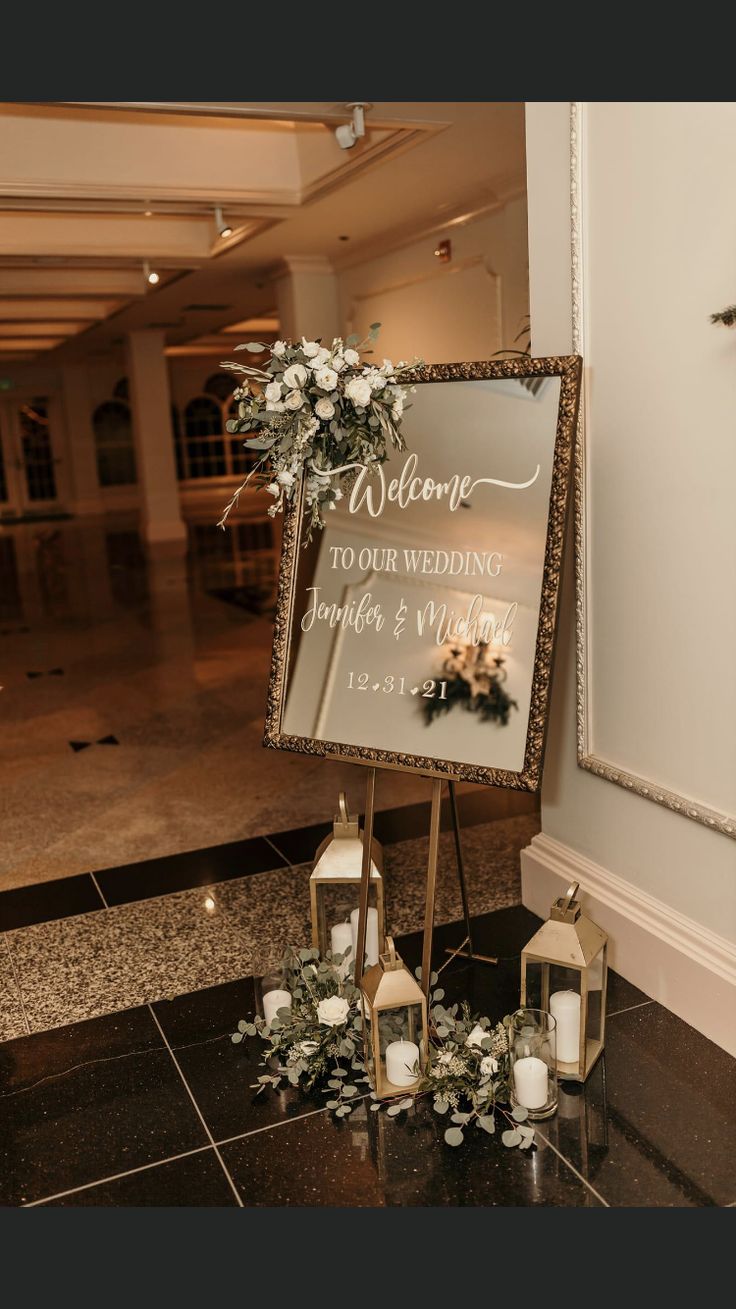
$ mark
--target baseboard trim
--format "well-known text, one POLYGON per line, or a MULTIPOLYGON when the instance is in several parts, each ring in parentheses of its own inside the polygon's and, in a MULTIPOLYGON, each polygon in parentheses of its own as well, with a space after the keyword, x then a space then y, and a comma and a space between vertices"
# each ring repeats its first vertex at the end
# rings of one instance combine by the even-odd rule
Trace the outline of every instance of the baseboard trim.
POLYGON ((521 853, 522 904, 545 919, 552 902, 572 882, 579 883, 586 911, 609 933, 610 964, 617 972, 736 1057, 736 947, 562 843, 540 832, 521 853))

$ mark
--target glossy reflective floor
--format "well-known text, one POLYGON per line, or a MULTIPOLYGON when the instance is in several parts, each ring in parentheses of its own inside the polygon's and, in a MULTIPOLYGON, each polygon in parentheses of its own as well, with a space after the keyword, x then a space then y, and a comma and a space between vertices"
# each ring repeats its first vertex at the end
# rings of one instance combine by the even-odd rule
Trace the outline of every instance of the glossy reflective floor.
MULTIPOLYGON (((736 1078, 734 1061, 656 1003, 615 975, 610 982, 607 1051, 583 1090, 563 1083, 558 1114, 539 1126, 536 1147, 523 1155, 478 1132, 456 1151, 443 1144, 441 1126, 424 1101, 394 1120, 358 1104, 350 1118, 336 1123, 318 1095, 306 1098, 291 1090, 257 1099, 251 1086, 258 1072, 256 1046, 233 1046, 229 1038, 238 1021, 254 1012, 254 982, 247 978, 0 1044, 0 1090, 4 1122, 0 1202, 9 1205, 120 1206, 434 1206, 714 1206, 736 1202, 736 1078)), ((501 958, 497 968, 451 964, 443 974, 447 993, 496 1018, 517 1005, 519 952, 538 922, 518 905, 483 916, 474 923, 478 947, 501 958)), ((419 933, 403 938, 400 951, 412 967, 420 955, 419 933)), ((459 927, 448 925, 436 931, 436 964, 446 942, 457 943, 459 927)))
MULTIPOLYGON (((143 550, 134 521, 126 517, 0 526, 0 785, 3 797, 3 855, 0 890, 240 841, 318 821, 333 812, 338 791, 346 786, 355 810, 362 804, 364 773, 359 767, 261 748, 271 647, 276 558, 270 526, 241 524, 225 534, 215 527, 217 503, 206 521, 189 524, 188 556, 143 550)), ((378 790, 378 808, 424 800, 429 785, 421 779, 394 773, 378 790)))

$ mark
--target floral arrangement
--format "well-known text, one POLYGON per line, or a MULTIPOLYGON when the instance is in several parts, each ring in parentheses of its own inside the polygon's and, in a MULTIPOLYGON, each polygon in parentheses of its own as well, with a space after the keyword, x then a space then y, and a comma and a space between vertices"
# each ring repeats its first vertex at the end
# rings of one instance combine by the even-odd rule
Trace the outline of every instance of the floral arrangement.
POLYGON ((241 1020, 231 1038, 234 1045, 257 1035, 264 1044, 261 1065, 264 1071, 253 1086, 257 1093, 286 1084, 309 1091, 319 1087, 326 1098, 326 1106, 339 1118, 348 1117, 358 1099, 370 1095, 372 1111, 385 1110, 392 1118, 412 1106, 417 1095, 431 1096, 434 1112, 451 1117, 443 1139, 452 1147, 462 1145, 466 1130, 474 1125, 489 1134, 495 1133, 497 1112, 508 1122, 501 1138, 505 1146, 528 1149, 534 1142, 534 1129, 524 1125, 528 1112, 519 1106, 509 1110, 501 1106, 508 1103, 508 1017, 494 1027, 488 1018, 472 1016, 467 1004, 444 1007, 445 991, 437 986, 438 974, 430 975, 430 1063, 417 1093, 380 1102, 371 1087, 363 1056, 363 1022, 360 992, 355 986, 350 971, 343 975, 348 956, 327 952, 324 958, 314 948, 288 949, 281 963, 285 988, 291 992, 292 1007, 279 1009, 269 1025, 260 1015, 253 1021, 241 1020))
POLYGON ((507 726, 512 708, 518 710, 518 703, 508 695, 503 685, 507 677, 503 657, 491 654, 487 642, 477 646, 467 645, 451 645, 443 662, 441 676, 446 682, 446 698, 435 697, 422 700, 422 711, 429 724, 440 714, 448 712, 457 705, 468 711, 478 713, 483 721, 495 721, 502 726, 507 726))
POLYGON ((355 336, 333 339, 330 346, 303 338, 300 344, 280 340, 269 346, 255 341, 235 348, 255 353, 269 352, 271 358, 262 368, 225 360, 222 366, 237 374, 240 382, 233 396, 238 402, 238 416, 225 424, 230 433, 248 433, 246 448, 263 451, 256 464, 228 503, 218 525, 223 527, 252 476, 265 474, 266 489, 275 499, 268 512, 272 516, 283 511, 304 475, 306 512, 309 518, 308 541, 314 528, 323 528, 325 511, 334 509, 343 495, 342 478, 358 469, 384 462, 391 448, 405 449, 400 423, 411 387, 408 383, 409 365, 384 359, 380 366, 364 362, 360 354, 371 351, 381 324, 373 324, 363 343, 355 336))

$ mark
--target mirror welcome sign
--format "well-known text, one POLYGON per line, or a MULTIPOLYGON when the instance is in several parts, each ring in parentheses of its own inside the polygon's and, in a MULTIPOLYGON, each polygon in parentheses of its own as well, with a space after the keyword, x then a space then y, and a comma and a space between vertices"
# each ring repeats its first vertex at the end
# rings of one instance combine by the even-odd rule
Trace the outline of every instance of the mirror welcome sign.
POLYGON ((358 469, 343 483, 344 495, 310 543, 300 495, 296 495, 285 521, 265 745, 418 772, 427 776, 533 790, 540 784, 567 508, 579 396, 581 359, 568 356, 419 367, 411 380, 417 386, 402 426, 407 448, 374 470, 358 469))

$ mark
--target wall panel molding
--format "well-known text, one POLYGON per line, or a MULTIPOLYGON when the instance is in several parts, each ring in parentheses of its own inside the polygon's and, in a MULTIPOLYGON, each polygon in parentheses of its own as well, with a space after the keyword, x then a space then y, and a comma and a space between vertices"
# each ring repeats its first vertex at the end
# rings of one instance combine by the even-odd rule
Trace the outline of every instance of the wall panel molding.
POLYGON ((594 747, 590 634, 589 576, 588 569, 590 533, 586 435, 590 430, 590 395, 586 380, 588 365, 586 350, 589 304, 586 296, 585 107, 584 102, 572 102, 570 108, 570 189, 572 300, 572 349, 583 356, 585 366, 577 437, 574 480, 575 534, 577 754, 579 766, 601 778, 732 838, 736 838, 736 817, 707 806, 689 796, 665 788, 656 779, 640 776, 595 753, 594 747))

